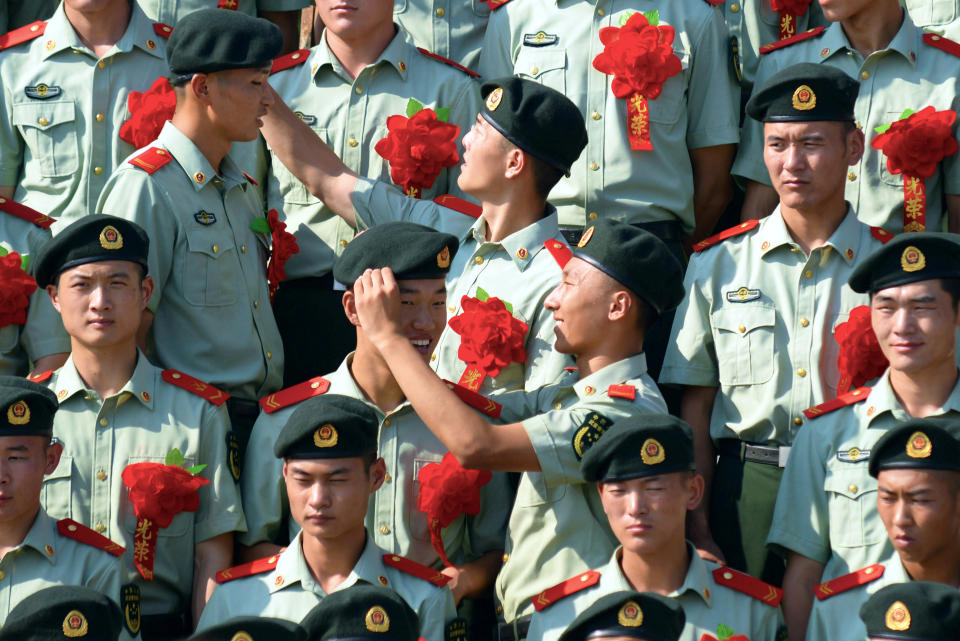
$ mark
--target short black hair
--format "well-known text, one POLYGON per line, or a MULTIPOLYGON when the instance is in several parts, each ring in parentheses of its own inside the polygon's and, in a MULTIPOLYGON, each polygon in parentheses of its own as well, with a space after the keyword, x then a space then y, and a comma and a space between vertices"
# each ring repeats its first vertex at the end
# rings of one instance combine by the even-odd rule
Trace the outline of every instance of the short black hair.
POLYGON ((538 195, 545 199, 548 197, 550 192, 564 175, 563 171, 527 152, 524 152, 531 169, 533 175, 535 188, 538 195))

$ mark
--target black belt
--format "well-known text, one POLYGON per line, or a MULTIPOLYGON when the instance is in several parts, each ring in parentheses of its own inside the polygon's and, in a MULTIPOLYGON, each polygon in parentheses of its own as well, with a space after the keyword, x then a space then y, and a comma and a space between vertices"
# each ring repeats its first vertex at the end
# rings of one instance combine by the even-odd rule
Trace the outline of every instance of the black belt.
POLYGON ((179 639, 184 638, 192 633, 192 625, 188 616, 184 613, 170 613, 167 614, 141 615, 141 637, 147 641, 151 639, 179 639))
POLYGON ((769 465, 780 468, 785 467, 791 448, 787 446, 771 446, 752 443, 735 439, 721 439, 718 444, 718 449, 721 456, 733 457, 743 461, 769 465))
POLYGON ((232 416, 237 416, 247 418, 252 418, 256 419, 259 415, 260 407, 258 402, 234 397, 230 397, 226 402, 229 414, 232 416))
POLYGON ((498 625, 499 641, 519 641, 526 638, 530 626, 531 616, 527 616, 510 623, 502 623, 498 625))

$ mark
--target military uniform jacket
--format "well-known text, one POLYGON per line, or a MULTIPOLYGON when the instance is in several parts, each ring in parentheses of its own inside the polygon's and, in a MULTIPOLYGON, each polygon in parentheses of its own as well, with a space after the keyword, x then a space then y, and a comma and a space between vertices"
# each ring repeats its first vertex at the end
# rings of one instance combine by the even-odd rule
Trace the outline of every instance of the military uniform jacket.
POLYGON ((550 195, 550 202, 558 208, 561 225, 581 227, 600 216, 631 222, 677 221, 687 234, 694 228, 693 179, 689 150, 738 142, 739 92, 729 59, 727 30, 721 15, 704 0, 525 0, 506 4, 490 16, 478 70, 486 78, 515 75, 558 89, 574 102, 586 118, 588 145, 572 168, 570 178, 562 178, 550 195), (610 89, 612 77, 593 68, 593 59, 604 50, 598 35, 602 27, 617 26, 633 12, 659 11, 660 24, 673 26, 676 32, 673 48, 684 70, 666 81, 658 98, 648 101, 652 151, 630 150, 626 100, 616 98, 610 89))
POLYGON ((65 448, 58 468, 45 478, 40 500, 51 517, 71 518, 90 527, 128 549, 122 562, 141 587, 144 614, 163 614, 189 607, 194 569, 194 545, 224 533, 245 529, 238 486, 231 470, 227 440, 229 420, 225 409, 162 379, 160 371, 141 354, 132 377, 119 393, 103 400, 85 386, 70 357, 49 381, 48 387, 57 394, 60 404, 54 423, 54 435, 65 448), (208 464, 201 475, 212 482, 198 489, 200 506, 197 512, 183 512, 175 517, 169 527, 158 530, 153 581, 142 581, 133 566, 132 553, 137 519, 120 474, 128 464, 147 461, 162 462, 174 447, 183 453, 186 466, 208 464))
MULTIPOLYGON (((443 563, 431 544, 427 516, 417 508, 419 493, 418 473, 429 463, 439 463, 448 451, 426 426, 407 401, 387 413, 368 401, 350 373, 351 353, 335 372, 302 385, 313 391, 329 385, 325 393, 343 395, 364 401, 378 415, 380 423, 378 453, 385 460, 387 475, 384 485, 371 496, 366 522, 367 529, 378 547, 389 553, 401 555, 421 564, 442 569, 443 563)), ((285 519, 289 538, 301 530, 290 514, 282 472, 283 460, 273 456, 273 446, 280 431, 298 405, 290 404, 270 413, 262 412, 255 423, 247 452, 241 491, 249 530, 240 537, 241 544, 250 545, 263 541, 277 541, 285 519)), ((513 496, 505 473, 494 473, 494 478, 481 489, 481 508, 477 515, 462 515, 442 531, 445 550, 451 562, 457 564, 473 560, 485 553, 503 548, 503 538, 513 496)), ((263 400, 268 408, 277 402, 273 395, 263 400)))
POLYGON ((394 0, 394 19, 408 31, 415 41, 432 52, 454 61, 469 68, 474 69, 479 61, 483 37, 490 14, 490 8, 485 0, 468 0, 464 2, 452 2, 448 0, 394 0))
POLYGON ((807 256, 792 239, 777 208, 769 218, 744 224, 744 232, 692 256, 684 280, 687 295, 677 310, 659 383, 719 387, 710 420, 710 434, 714 441, 726 438, 790 446, 803 420, 802 410, 835 395, 840 376, 837 366, 838 345, 833 335, 836 325, 847 320, 852 308, 868 302, 867 295, 854 293, 846 283, 857 262, 881 246, 868 227, 857 220, 851 209, 826 243, 807 256))
POLYGON ((151 328, 151 358, 162 366, 181 370, 243 399, 254 399, 281 388, 284 351, 269 300, 265 266, 270 239, 250 228, 251 223, 263 214, 255 190, 228 154, 222 162, 219 176, 193 142, 168 121, 150 150, 133 156, 112 176, 101 197, 97 210, 134 221, 145 229, 150 238, 149 272, 157 284, 148 309, 155 314, 151 328))
MULTIPOLYGON (((314 578, 303 555, 301 540, 302 533, 298 533, 282 553, 270 559, 273 569, 249 576, 220 583, 207 604, 197 626, 198 632, 233 617, 242 616, 274 617, 299 622, 327 595, 314 578)), ((384 551, 377 547, 368 534, 364 549, 351 574, 334 591, 343 590, 361 582, 387 587, 397 592, 418 615, 421 627, 419 635, 428 641, 444 641, 447 624, 457 617, 452 595, 448 588, 438 586, 388 565, 384 561, 384 551)))
MULTIPOLYGON (((376 143, 387 136, 387 119, 393 115, 406 115, 408 101, 412 98, 429 108, 450 108, 449 123, 460 126, 460 138, 472 127, 479 108, 479 91, 476 83, 468 74, 420 53, 408 33, 400 27, 377 61, 363 69, 354 80, 329 49, 325 35, 313 49, 292 55, 307 55, 307 60, 271 75, 271 85, 348 167, 363 176, 392 184, 389 163, 374 150, 376 143)), ((336 257, 353 237, 356 231, 325 206, 274 156, 259 161, 270 162, 266 183, 268 209, 276 209, 298 240, 300 251, 284 265, 288 279, 323 276, 329 273, 336 257)), ((423 190, 422 197, 427 200, 447 192, 463 198, 456 183, 459 166, 441 170, 431 188, 423 190)))
MULTIPOLYGON (((887 373, 857 396, 867 398, 812 420, 801 430, 783 476, 767 544, 795 552, 824 564, 823 582, 888 558, 894 552, 877 511, 877 480, 868 474, 868 463, 871 450, 882 435, 910 417, 897 399, 887 373)), ((937 415, 960 416, 960 384, 957 384, 937 415)))
POLYGON ((585 449, 611 425, 639 414, 667 413, 666 406, 655 384, 648 374, 645 354, 639 354, 610 365, 580 380, 571 371, 563 382, 529 394, 510 392, 495 397, 503 404, 502 418, 508 421, 526 417, 522 424, 534 448, 541 471, 522 473, 508 528, 505 563, 496 581, 496 592, 501 604, 503 619, 509 622, 533 612, 531 597, 570 576, 600 565, 607 560, 616 543, 602 508, 595 484, 585 482, 580 472, 580 459, 585 449), (609 386, 622 384, 633 389, 633 399, 609 395, 609 386))
MULTIPOLYGON (((778 607, 716 582, 711 574, 720 566, 700 558, 693 545, 688 542, 687 548, 690 564, 682 585, 668 596, 679 600, 686 616, 686 624, 678 641, 699 641, 715 637, 719 625, 727 626, 737 635, 743 635, 751 641, 778 641, 784 621, 778 607)), ((581 590, 549 605, 534 614, 527 637, 528 641, 556 641, 577 616, 602 597, 619 591, 634 590, 620 568, 621 548, 617 548, 607 564, 599 568, 599 580, 592 586, 581 590)))
POLYGON ((93 211, 99 195, 111 173, 135 149, 118 137, 120 127, 128 119, 127 100, 131 91, 146 91, 156 79, 169 73, 165 58, 166 34, 161 36, 134 2, 129 24, 123 36, 101 61, 82 43, 59 6, 40 36, 0 52, 0 181, 0 185, 16 186, 14 199, 42 213, 59 218, 52 230, 54 234, 72 221, 93 211))
MULTIPOLYGON (((857 123, 867 138, 864 155, 859 163, 848 168, 845 197, 861 220, 870 225, 883 227, 894 234, 904 230, 904 210, 903 175, 888 172, 886 155, 869 144, 877 134, 873 128, 898 120, 907 107, 916 111, 932 104, 937 110, 960 109, 960 79, 956 72, 960 59, 923 42, 923 33, 904 12, 903 24, 886 49, 873 53, 865 59, 849 43, 840 23, 833 24, 819 36, 810 38, 763 56, 757 75, 758 86, 786 67, 803 62, 827 64, 840 69, 861 83, 854 111, 857 123)), ((926 230, 940 231, 944 212, 943 194, 960 194, 960 155, 944 158, 933 177, 924 179, 927 198, 926 230)), ((748 117, 743 124, 743 138, 732 173, 760 183, 770 184, 769 174, 763 160, 763 125, 748 117)))
POLYGON ((960 2, 956 0, 901 0, 901 4, 905 6, 915 24, 925 30, 943 35, 955 40, 960 37, 960 2))
POLYGON ((190 13, 201 9, 218 8, 237 11, 256 17, 259 11, 288 11, 297 10, 311 6, 310 0, 137 0, 146 14, 163 23, 174 25, 182 18, 190 13))
MULTIPOLYGON (((432 202, 408 198, 395 189, 381 182, 362 179, 357 182, 353 196, 355 212, 364 228, 390 219, 419 223, 458 236, 460 248, 453 260, 446 280, 449 319, 461 311, 461 301, 464 296, 476 297, 481 289, 491 297, 497 297, 513 306, 513 315, 529 326, 525 341, 526 363, 511 363, 495 377, 487 377, 477 391, 485 395, 495 390, 524 389, 529 392, 559 380, 565 367, 573 364, 573 359, 552 349, 555 341, 553 314, 542 306, 545 299, 561 279, 561 268, 545 246, 547 241, 566 249, 566 244, 560 235, 556 211, 550 205, 540 220, 498 242, 487 242, 486 223, 482 216, 475 220, 465 215, 432 202)), ((431 365, 440 377, 458 383, 468 365, 459 358, 460 336, 447 325, 431 358, 431 365)))

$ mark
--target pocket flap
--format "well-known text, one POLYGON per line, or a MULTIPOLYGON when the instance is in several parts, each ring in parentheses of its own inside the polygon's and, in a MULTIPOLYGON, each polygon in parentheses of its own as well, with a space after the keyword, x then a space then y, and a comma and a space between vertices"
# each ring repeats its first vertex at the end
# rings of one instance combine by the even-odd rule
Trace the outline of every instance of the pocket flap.
POLYGON ((566 49, 545 49, 533 47, 521 47, 515 66, 515 74, 535 79, 547 72, 566 68, 566 49))
POLYGON ((13 105, 12 116, 13 124, 19 126, 28 126, 42 130, 46 130, 59 124, 75 121, 75 104, 71 101, 58 101, 54 102, 39 102, 21 103, 13 105))
POLYGON ((874 492, 878 489, 876 480, 864 473, 866 469, 866 462, 859 465, 858 469, 841 472, 829 472, 824 481, 824 487, 827 492, 844 496, 852 500, 856 500, 868 492, 874 492))
POLYGON ((211 258, 216 259, 235 247, 233 240, 229 237, 218 231, 210 230, 194 230, 186 232, 188 248, 192 252, 201 253, 206 255, 211 258))
POLYGON ((774 327, 776 320, 776 311, 774 307, 764 304, 735 304, 724 306, 711 314, 712 324, 720 330, 735 333, 746 334, 760 327, 774 327))

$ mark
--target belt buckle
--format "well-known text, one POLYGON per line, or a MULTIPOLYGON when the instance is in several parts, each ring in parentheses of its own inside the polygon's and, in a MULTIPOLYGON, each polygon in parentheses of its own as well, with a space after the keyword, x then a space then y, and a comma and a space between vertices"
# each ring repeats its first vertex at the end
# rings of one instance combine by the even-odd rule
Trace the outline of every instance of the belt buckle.
POLYGON ((778 468, 785 468, 791 451, 791 446, 780 446, 778 449, 778 468))

